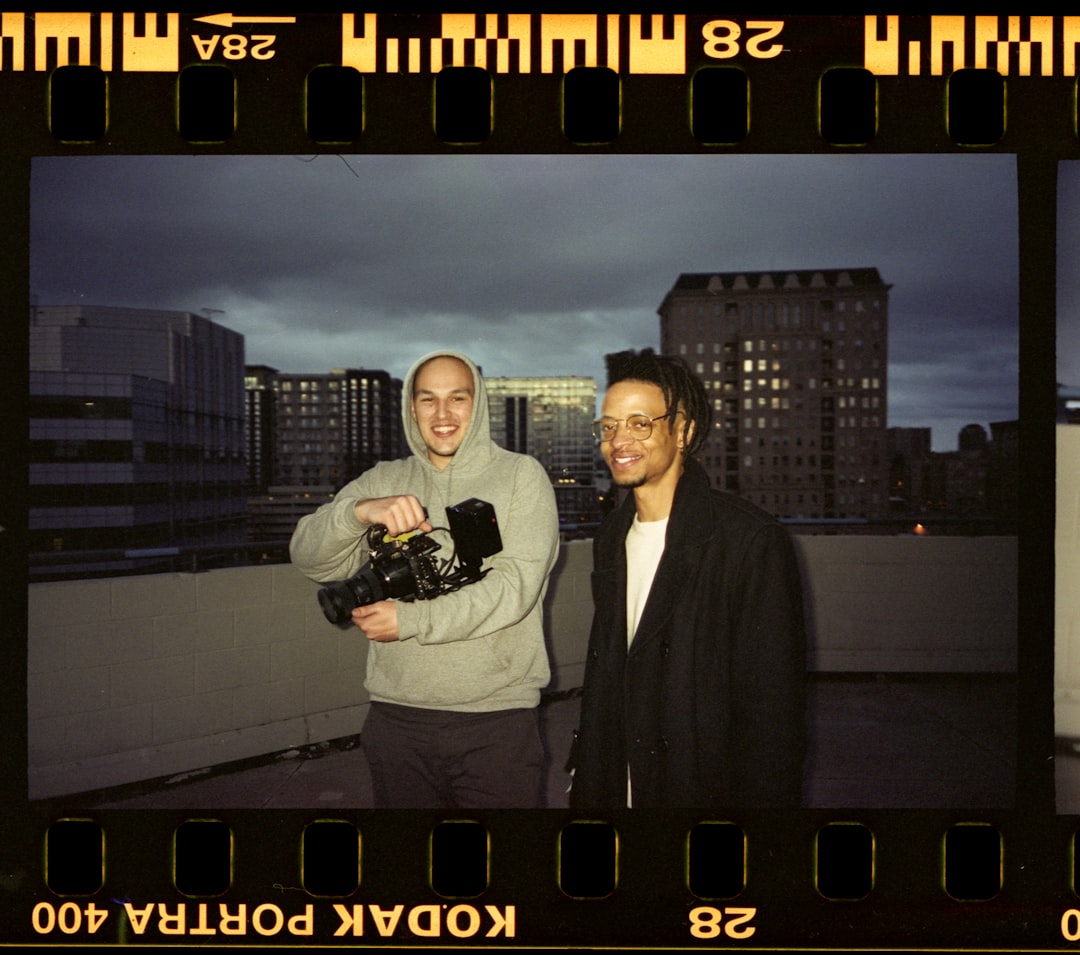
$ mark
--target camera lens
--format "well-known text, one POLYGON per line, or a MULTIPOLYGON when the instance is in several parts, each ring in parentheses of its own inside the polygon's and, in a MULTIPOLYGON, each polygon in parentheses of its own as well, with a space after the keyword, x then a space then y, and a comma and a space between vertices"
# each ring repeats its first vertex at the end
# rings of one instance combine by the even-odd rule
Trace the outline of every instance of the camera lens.
POLYGON ((354 603, 350 589, 343 583, 338 583, 321 589, 317 593, 319 603, 325 616, 331 623, 340 625, 350 620, 352 608, 359 605, 354 603))
POLYGON ((324 614, 331 623, 340 625, 349 622, 353 608, 367 605, 383 599, 385 595, 381 580, 366 565, 358 574, 348 580, 331 583, 319 590, 317 596, 324 614))
POLYGON ((419 594, 421 599, 438 594, 440 575, 424 551, 438 548, 430 539, 421 537, 426 546, 411 552, 406 549, 397 549, 381 555, 377 554, 352 578, 327 584, 317 594, 320 605, 327 619, 332 623, 340 625, 349 622, 353 609, 389 598, 411 598, 419 594))

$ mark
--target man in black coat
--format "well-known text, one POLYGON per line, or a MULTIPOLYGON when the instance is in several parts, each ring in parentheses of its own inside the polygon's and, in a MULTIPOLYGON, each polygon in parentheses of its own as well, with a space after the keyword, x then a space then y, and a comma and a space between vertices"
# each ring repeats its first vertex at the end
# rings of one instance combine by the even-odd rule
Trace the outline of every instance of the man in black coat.
POLYGON ((574 808, 706 808, 732 806, 791 809, 800 805, 805 735, 805 638, 801 581, 790 536, 774 517, 736 496, 710 488, 707 476, 693 456, 708 436, 711 418, 707 392, 681 360, 646 351, 610 356, 608 388, 595 432, 615 484, 633 491, 605 521, 594 542, 594 617, 585 672, 580 724, 569 764, 574 774, 569 801, 574 808))

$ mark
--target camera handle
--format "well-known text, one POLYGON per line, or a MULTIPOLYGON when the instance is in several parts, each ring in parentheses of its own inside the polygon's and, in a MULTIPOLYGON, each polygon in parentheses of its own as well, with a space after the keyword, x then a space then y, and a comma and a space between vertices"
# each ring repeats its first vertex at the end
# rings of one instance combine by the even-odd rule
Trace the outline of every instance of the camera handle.
MULTIPOLYGON (((421 533, 418 529, 410 531, 397 535, 389 535, 387 526, 380 524, 373 524, 368 529, 367 534, 369 549, 375 550, 381 536, 381 543, 385 544, 393 542, 403 542, 421 533)), ((427 507, 422 507, 425 519, 429 518, 427 507)))

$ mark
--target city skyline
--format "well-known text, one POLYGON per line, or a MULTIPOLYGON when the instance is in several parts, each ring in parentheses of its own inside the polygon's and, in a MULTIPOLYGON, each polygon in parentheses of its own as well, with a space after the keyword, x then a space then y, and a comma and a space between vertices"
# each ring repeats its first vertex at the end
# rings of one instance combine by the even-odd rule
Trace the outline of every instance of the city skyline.
POLYGON ((246 336, 245 361, 299 374, 339 367, 378 367, 399 378, 419 354, 437 347, 458 347, 474 356, 488 376, 582 375, 595 378, 602 395, 604 353, 659 344, 658 305, 682 272, 876 267, 891 286, 889 427, 932 427, 934 450, 951 450, 962 426, 1017 418, 1018 343, 1015 158, 1008 156, 588 156, 265 156, 49 157, 34 160, 31 188, 31 302, 42 305, 85 304, 180 309, 202 314, 246 336))

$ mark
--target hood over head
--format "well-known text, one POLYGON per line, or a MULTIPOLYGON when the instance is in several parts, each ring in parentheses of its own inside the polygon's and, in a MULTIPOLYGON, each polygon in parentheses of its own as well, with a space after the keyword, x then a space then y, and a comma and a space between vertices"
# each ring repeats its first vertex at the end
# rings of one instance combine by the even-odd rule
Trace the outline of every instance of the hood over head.
POLYGON ((403 385, 402 402, 402 415, 404 430, 409 447, 415 456, 434 467, 429 460, 427 447, 417 423, 412 417, 412 396, 416 377, 420 369, 431 360, 441 357, 449 357, 459 360, 468 368, 473 380, 473 405, 468 427, 464 438, 448 467, 459 469, 466 466, 483 466, 487 464, 492 446, 487 392, 479 369, 473 360, 461 353, 446 348, 428 353, 416 361, 408 372, 403 385))

